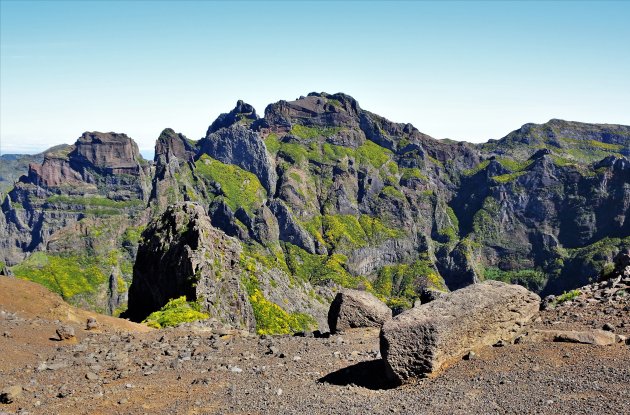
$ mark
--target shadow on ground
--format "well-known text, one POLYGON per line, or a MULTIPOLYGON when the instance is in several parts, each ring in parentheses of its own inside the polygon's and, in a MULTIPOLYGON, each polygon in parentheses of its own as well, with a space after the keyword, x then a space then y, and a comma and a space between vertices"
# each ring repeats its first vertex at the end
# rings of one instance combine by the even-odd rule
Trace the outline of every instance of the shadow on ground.
POLYGON ((400 382, 389 380, 386 374, 385 362, 381 359, 377 360, 362 362, 330 373, 319 379, 319 382, 341 386, 354 385, 374 390, 387 389, 391 389, 400 385, 400 382))

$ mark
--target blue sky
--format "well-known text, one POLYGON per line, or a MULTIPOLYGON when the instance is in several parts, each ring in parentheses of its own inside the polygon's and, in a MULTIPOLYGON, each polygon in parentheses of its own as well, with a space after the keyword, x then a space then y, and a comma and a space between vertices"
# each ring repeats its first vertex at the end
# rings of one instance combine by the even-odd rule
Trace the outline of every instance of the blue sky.
POLYGON ((399 122, 410 122, 423 132, 436 137, 480 142, 503 136, 527 122, 543 122, 555 118, 592 122, 630 124, 630 2, 316 2, 102 1, 0 1, 0 152, 37 152, 58 143, 72 143, 85 130, 125 132, 137 141, 144 154, 151 154, 155 139, 163 128, 170 127, 194 139, 201 138, 216 116, 232 109, 239 98, 253 104, 261 115, 267 103, 294 99, 311 91, 344 92, 356 97, 362 107, 399 122))

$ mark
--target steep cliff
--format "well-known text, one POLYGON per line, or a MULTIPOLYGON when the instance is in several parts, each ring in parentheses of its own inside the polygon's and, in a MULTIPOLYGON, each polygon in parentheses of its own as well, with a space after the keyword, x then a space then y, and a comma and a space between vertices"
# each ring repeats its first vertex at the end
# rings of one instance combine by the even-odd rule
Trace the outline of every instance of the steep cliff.
POLYGON ((256 331, 263 333, 273 328, 280 328, 292 319, 302 324, 290 328, 306 330, 317 327, 313 316, 324 322, 326 307, 309 296, 311 288, 308 283, 292 284, 288 275, 280 270, 268 270, 255 261, 245 257, 240 243, 212 226, 209 217, 200 205, 188 202, 169 206, 163 214, 151 222, 143 233, 133 272, 133 281, 129 293, 129 307, 125 315, 139 322, 166 304, 169 299, 185 296, 188 301, 198 302, 201 310, 224 325, 256 331))
POLYGON ((130 138, 122 134, 84 133, 73 146, 58 146, 45 153, 42 164, 31 164, 28 171, 7 195, 2 203, 4 236, 0 242, 1 260, 16 267, 12 269, 17 276, 41 282, 77 304, 112 313, 114 309, 126 301, 126 287, 131 278, 131 267, 135 254, 134 228, 141 225, 149 195, 149 179, 151 172, 148 164, 140 157, 137 146, 130 138), (112 293, 111 286, 117 287, 112 293))

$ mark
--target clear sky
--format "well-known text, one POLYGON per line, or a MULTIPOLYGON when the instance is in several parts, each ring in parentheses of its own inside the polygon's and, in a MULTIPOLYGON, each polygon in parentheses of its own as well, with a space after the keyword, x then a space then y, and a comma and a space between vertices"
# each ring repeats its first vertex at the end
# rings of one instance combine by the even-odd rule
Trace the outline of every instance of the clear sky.
POLYGON ((2 153, 40 151, 57 143, 72 143, 85 130, 125 132, 137 141, 143 153, 151 155, 154 142, 162 129, 169 126, 193 139, 200 139, 218 114, 231 110, 239 98, 253 104, 261 115, 267 104, 282 99, 291 100, 312 91, 344 92, 355 97, 362 107, 399 122, 410 122, 429 136, 479 142, 503 136, 527 122, 543 122, 555 118, 592 122, 630 124, 630 2, 401 2, 383 1, 318 2, 102 1, 0 1, 0 144, 2 153))

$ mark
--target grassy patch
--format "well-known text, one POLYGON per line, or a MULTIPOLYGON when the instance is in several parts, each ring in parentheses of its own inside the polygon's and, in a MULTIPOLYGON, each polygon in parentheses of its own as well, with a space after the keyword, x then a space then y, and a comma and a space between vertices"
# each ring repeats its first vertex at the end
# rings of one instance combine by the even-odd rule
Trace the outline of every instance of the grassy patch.
POLYGON ((524 170, 532 164, 535 160, 531 160, 519 161, 514 159, 506 158, 497 158, 497 161, 504 167, 514 172, 519 172, 524 170))
POLYGON ((57 255, 37 252, 29 256, 26 260, 12 268, 13 273, 19 278, 36 282, 59 294, 66 300, 70 300, 77 295, 96 292, 100 286, 108 280, 108 275, 103 271, 110 266, 106 258, 84 255, 57 255))
MULTIPOLYGON (((338 164, 346 158, 351 158, 361 165, 369 165, 378 169, 384 166, 391 172, 397 173, 398 169, 397 164, 390 162, 393 152, 369 140, 356 149, 318 141, 304 142, 284 142, 275 134, 270 134, 264 141, 270 153, 278 155, 296 164, 300 164, 307 161, 330 165, 338 164)), ((340 129, 322 129, 295 125, 291 131, 293 135, 310 140, 320 137, 327 137, 337 133, 340 129), (296 128, 300 135, 295 134, 296 128)))
POLYGON ((274 133, 270 133, 265 139, 264 141, 267 149, 271 154, 275 154, 279 151, 281 144, 278 135, 274 133))
POLYGON ((367 245, 365 233, 356 216, 350 215, 324 215, 322 219, 322 227, 324 231, 324 239, 328 246, 334 247, 342 245, 343 246, 358 247, 367 245))
POLYGON ((388 298, 403 298, 411 302, 418 297, 419 290, 426 287, 445 291, 446 287, 444 281, 438 272, 436 271, 425 252, 418 261, 417 260, 411 264, 400 264, 385 266, 381 269, 374 283, 374 289, 376 293, 388 298))
POLYGON ((344 267, 347 260, 345 256, 340 254, 324 255, 311 254, 294 245, 286 243, 284 243, 286 263, 291 273, 295 276, 303 280, 316 284, 324 283, 328 281, 332 281, 342 286, 352 288, 358 287, 360 283, 365 282, 364 278, 352 276, 344 267))
POLYGON ((427 159, 433 163, 435 165, 441 167, 439 168, 444 168, 444 167, 443 163, 439 161, 439 160, 429 155, 427 155, 427 159))
POLYGON ((580 290, 576 289, 564 293, 555 298, 553 302, 554 305, 560 304, 565 302, 570 301, 578 297, 582 294, 580 290))
POLYGON ((135 226, 133 227, 128 227, 123 234, 122 239, 123 245, 136 245, 140 242, 141 238, 141 234, 144 230, 146 226, 135 226))
POLYGON ((304 224, 305 229, 310 233, 321 243, 332 249, 338 249, 363 247, 370 244, 374 245, 387 239, 394 238, 401 236, 403 232, 399 230, 387 227, 378 218, 367 215, 353 216, 355 215, 319 215, 304 224))
POLYGON ((240 206, 250 213, 256 208, 260 206, 266 196, 266 192, 258 179, 255 175, 236 166, 231 164, 225 164, 210 157, 204 154, 196 163, 196 170, 197 174, 220 185, 221 189, 225 196, 226 202, 232 210, 237 210, 240 206))
POLYGON ((376 168, 382 167, 391 157, 393 153, 389 150, 367 139, 361 146, 357 148, 356 153, 356 160, 361 164, 369 164, 376 168))
POLYGON ((393 186, 389 185, 391 186, 386 186, 382 189, 381 193, 384 195, 391 197, 391 198, 404 200, 405 198, 404 194, 393 186))
POLYGON ((296 124, 291 127, 290 133, 294 136, 306 140, 310 140, 321 137, 326 138, 331 137, 337 134, 341 129, 340 127, 312 127, 296 124))
POLYGON ((401 171, 402 172, 401 179, 402 180, 418 179, 419 180, 428 181, 428 177, 426 175, 422 174, 421 170, 417 168, 402 168, 401 171))
POLYGON ((495 183, 500 184, 506 184, 514 181, 515 180, 519 177, 525 174, 527 172, 516 172, 514 173, 505 174, 501 175, 492 177, 492 179, 495 183))
POLYGON ((491 160, 484 160, 484 161, 480 163, 476 166, 470 169, 464 170, 463 173, 464 176, 472 176, 476 174, 484 169, 489 165, 490 161, 491 160))
POLYGON ((267 299, 259 288, 257 279, 252 274, 243 281, 248 292, 250 304, 251 304, 256 322, 256 331, 258 335, 273 334, 288 334, 303 331, 308 331, 316 327, 317 324, 313 317, 303 313, 289 313, 276 304, 267 299))
POLYGON ((482 208, 475 213, 473 217, 473 229, 475 234, 484 240, 492 240, 493 238, 497 238, 500 232, 499 226, 496 219, 500 212, 500 206, 497 200, 490 196, 488 196, 484 201, 482 208))
POLYGON ((182 323, 191 322, 208 319, 208 315, 200 311, 200 305, 196 302, 187 302, 185 295, 176 299, 172 299, 158 311, 152 313, 142 322, 153 328, 161 328, 177 326, 182 323))

